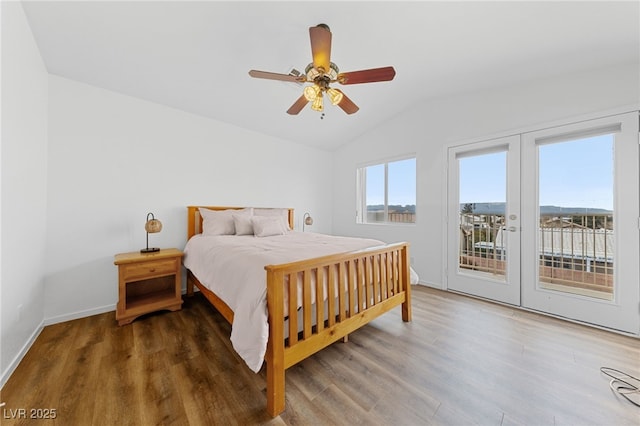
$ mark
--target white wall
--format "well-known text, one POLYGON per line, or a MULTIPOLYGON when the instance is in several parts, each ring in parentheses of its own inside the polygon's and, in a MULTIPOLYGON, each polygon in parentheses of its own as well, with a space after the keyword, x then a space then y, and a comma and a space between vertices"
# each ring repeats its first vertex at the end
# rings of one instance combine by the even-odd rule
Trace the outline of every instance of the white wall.
POLYGON ((640 103, 639 68, 636 64, 553 78, 491 91, 474 93, 421 103, 334 153, 334 168, 333 231, 338 234, 377 238, 387 242, 409 241, 415 268, 424 284, 442 288, 444 221, 443 210, 445 175, 445 146, 453 142, 489 138, 496 135, 511 134, 511 130, 534 129, 541 124, 640 103), (354 213, 356 204, 355 169, 360 164, 407 153, 417 153, 417 223, 413 226, 390 226, 355 224, 354 213))
POLYGON ((2 53, 1 102, 1 202, 2 210, 0 226, 1 240, 0 323, 0 386, 4 383, 42 327, 44 310, 45 240, 46 233, 47 109, 47 73, 23 11, 21 2, 1 2, 2 53))
POLYGON ((216 121, 51 75, 49 81, 49 130, 47 235, 45 292, 46 300, 45 319, 49 323, 114 309, 117 298, 117 270, 113 263, 113 255, 121 252, 136 251, 145 246, 144 222, 149 211, 163 222, 163 232, 149 236, 151 246, 184 248, 186 240, 186 206, 192 204, 229 205, 295 208, 297 226, 301 225, 302 214, 308 210, 314 217, 314 231, 325 232, 331 231, 331 181, 332 157, 330 153, 269 137, 216 121))

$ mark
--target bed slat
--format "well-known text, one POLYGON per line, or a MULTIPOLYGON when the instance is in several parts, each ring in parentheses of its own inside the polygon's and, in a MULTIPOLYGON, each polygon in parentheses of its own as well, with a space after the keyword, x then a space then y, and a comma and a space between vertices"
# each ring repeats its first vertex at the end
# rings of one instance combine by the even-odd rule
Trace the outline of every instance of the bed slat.
POLYGON ((357 307, 358 305, 357 311, 360 312, 366 305, 365 299, 366 299, 364 282, 365 278, 365 272, 364 274, 365 267, 364 260, 360 257, 357 261, 357 267, 356 278, 357 282, 358 294, 357 307))
POLYGON ((347 312, 347 318, 352 316, 355 311, 356 302, 355 299, 355 288, 357 280, 356 275, 356 269, 355 264, 353 260, 350 260, 346 263, 347 267, 347 275, 348 297, 349 299, 348 304, 349 308, 347 312))
POLYGON ((397 294, 398 290, 399 276, 397 264, 398 260, 397 252, 396 254, 395 250, 392 254, 393 258, 393 290, 394 294, 397 294))
POLYGON ((323 301, 325 292, 324 291, 324 278, 323 273, 324 269, 323 267, 319 267, 315 269, 316 275, 316 304, 315 302, 316 310, 316 331, 317 333, 321 332, 324 328, 324 305, 323 301))
POLYGON ((383 254, 380 259, 380 265, 379 263, 380 271, 379 269, 380 275, 380 286, 381 298, 385 299, 389 297, 387 290, 386 269, 386 254, 383 254))
POLYGON ((303 314, 303 339, 307 339, 311 336, 312 326, 311 311, 312 307, 311 298, 311 283, 310 270, 303 270, 303 302, 302 306, 303 314))
MULTIPOLYGON (((290 297, 289 296, 288 302, 289 324, 289 345, 293 345, 297 343, 298 339, 298 326, 297 303, 297 297, 290 297)), ((288 287, 289 285, 288 295, 294 294, 297 296, 298 280, 297 274, 288 274, 288 287)))
MULTIPOLYGON (((348 274, 348 270, 347 266, 345 262, 341 262, 337 264, 338 276, 338 282, 339 294, 345 294, 345 278, 348 274)), ((339 321, 343 321, 346 317, 346 305, 344 297, 340 297, 338 303, 339 314, 338 317, 339 321)))
POLYGON ((367 309, 374 305, 374 288, 373 259, 370 255, 365 258, 365 277, 366 299, 366 303, 367 301, 366 307, 367 309))
POLYGON ((337 315, 335 309, 335 290, 336 280, 335 282, 336 265, 330 265, 326 268, 326 272, 328 277, 328 301, 327 305, 328 309, 328 327, 332 327, 334 325, 335 321, 337 315))
POLYGON ((386 284, 388 297, 390 297, 394 294, 392 286, 392 254, 388 253, 385 254, 386 266, 386 284))

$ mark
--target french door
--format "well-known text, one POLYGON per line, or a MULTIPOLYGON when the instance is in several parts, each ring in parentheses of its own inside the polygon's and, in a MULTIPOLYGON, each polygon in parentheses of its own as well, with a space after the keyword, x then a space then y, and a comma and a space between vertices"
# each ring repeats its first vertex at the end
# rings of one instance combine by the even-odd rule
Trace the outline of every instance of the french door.
POLYGON ((473 144, 451 147, 448 152, 447 261, 446 281, 449 289, 640 335, 640 230, 640 150, 638 144, 638 113, 634 112, 473 144))
POLYGON ((520 177, 518 166, 520 155, 520 136, 512 136, 494 140, 456 147, 449 149, 448 170, 448 196, 447 230, 449 246, 447 274, 448 288, 454 290, 506 303, 518 305, 520 301, 520 177))
POLYGON ((640 253, 639 230, 639 182, 638 113, 631 113, 523 134, 522 157, 522 305, 536 310, 636 334, 640 332, 639 295, 640 291, 639 274, 640 253))

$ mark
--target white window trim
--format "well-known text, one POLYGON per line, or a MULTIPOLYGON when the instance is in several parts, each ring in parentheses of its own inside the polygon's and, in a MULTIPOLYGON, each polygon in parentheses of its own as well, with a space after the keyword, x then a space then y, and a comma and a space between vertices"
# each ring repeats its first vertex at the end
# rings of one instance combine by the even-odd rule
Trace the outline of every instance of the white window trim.
POLYGON ((417 178, 418 162, 416 153, 410 153, 378 160, 376 160, 360 163, 356 166, 356 224, 359 225, 387 226, 391 225, 396 226, 415 226, 417 219, 417 178), (384 165, 384 213, 385 219, 388 215, 388 164, 409 159, 415 160, 416 164, 416 222, 411 223, 393 222, 386 221, 380 222, 367 222, 366 219, 366 168, 371 166, 384 165))

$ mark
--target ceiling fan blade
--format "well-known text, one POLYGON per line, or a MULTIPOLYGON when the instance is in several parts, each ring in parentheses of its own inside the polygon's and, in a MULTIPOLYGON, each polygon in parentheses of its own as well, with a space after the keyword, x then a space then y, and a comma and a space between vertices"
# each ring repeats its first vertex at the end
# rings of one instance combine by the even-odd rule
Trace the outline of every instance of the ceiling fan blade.
POLYGON ((358 111, 359 107, 348 98, 343 92, 338 89, 334 89, 339 92, 343 94, 343 96, 341 100, 337 105, 341 108, 342 108, 344 112, 348 114, 352 114, 358 111))
POLYGON ((306 81, 306 77, 302 76, 296 76, 287 74, 283 74, 270 72, 254 70, 250 70, 249 73, 250 77, 258 78, 283 81, 294 82, 302 82, 306 81))
POLYGON ((341 73, 337 77, 337 81, 343 85, 385 81, 393 80, 396 73, 393 67, 384 67, 365 70, 341 73))
POLYGON ((309 102, 303 94, 287 111, 288 114, 293 115, 297 115, 306 105, 309 102))
POLYGON ((332 35, 328 27, 323 24, 319 24, 318 26, 309 28, 313 60, 313 64, 316 69, 322 68, 327 73, 330 69, 330 65, 331 47, 332 35))

